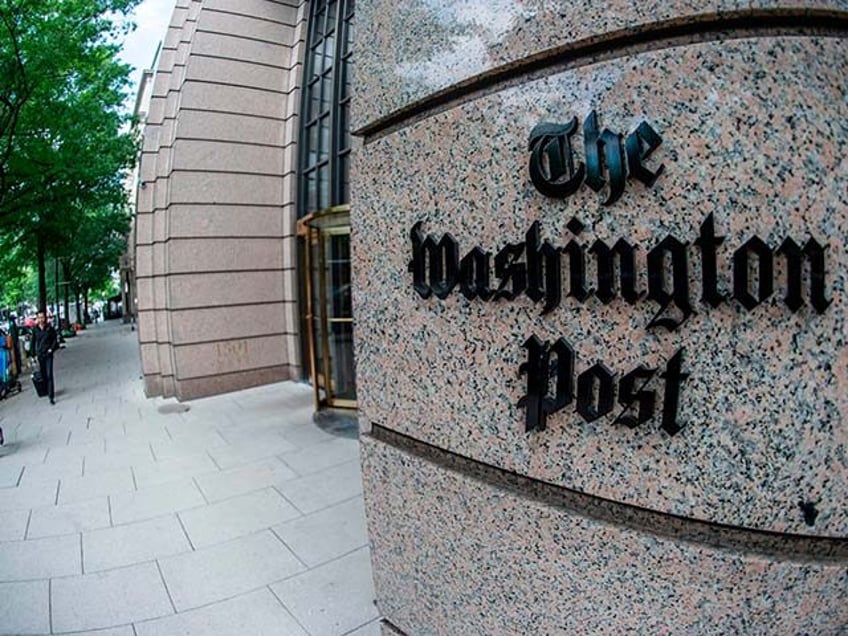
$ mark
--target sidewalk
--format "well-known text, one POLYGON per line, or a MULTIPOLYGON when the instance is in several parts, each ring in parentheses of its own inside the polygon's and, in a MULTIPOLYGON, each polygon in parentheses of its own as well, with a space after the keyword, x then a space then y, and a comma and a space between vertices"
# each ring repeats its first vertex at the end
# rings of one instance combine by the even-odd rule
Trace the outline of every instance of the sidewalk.
POLYGON ((357 440, 324 433, 312 421, 311 388, 295 383, 283 383, 181 404, 172 400, 146 399, 142 392, 136 335, 128 326, 112 322, 91 327, 56 354, 57 405, 36 397, 29 375, 22 377, 24 392, 0 402, 0 419, 8 444, 0 450, 0 634, 96 633, 101 636, 204 635, 379 635, 364 517, 357 440))

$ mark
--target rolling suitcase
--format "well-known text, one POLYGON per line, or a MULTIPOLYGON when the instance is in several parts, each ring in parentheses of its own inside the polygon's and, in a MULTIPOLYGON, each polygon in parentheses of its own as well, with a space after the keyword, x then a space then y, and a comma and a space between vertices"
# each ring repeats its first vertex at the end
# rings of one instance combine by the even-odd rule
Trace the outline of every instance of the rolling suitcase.
POLYGON ((35 371, 32 376, 33 383, 35 387, 38 397, 45 397, 48 393, 46 380, 41 375, 40 371, 35 371))

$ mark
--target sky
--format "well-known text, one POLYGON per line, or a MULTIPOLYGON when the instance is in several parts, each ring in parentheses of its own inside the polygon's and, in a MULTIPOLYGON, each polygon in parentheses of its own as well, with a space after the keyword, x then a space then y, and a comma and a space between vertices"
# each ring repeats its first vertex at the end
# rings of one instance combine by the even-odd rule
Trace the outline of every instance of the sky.
POLYGON ((165 33, 175 5, 175 0, 143 0, 137 7, 131 18, 137 25, 136 29, 128 35, 123 44, 123 48, 120 58, 134 67, 132 74, 133 87, 131 92, 133 104, 135 98, 142 71, 152 67, 153 60, 159 43, 164 39, 165 33))

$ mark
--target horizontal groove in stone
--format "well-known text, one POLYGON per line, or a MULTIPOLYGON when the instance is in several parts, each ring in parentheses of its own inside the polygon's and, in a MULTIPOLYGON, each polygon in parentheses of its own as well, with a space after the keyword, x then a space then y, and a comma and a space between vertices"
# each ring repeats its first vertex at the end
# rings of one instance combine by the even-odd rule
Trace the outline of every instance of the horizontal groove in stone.
POLYGON ((182 86, 173 89, 174 94, 185 92, 185 86, 189 84, 193 84, 240 89, 247 91, 254 91, 271 95, 287 95, 286 91, 272 89, 249 85, 207 80, 194 77, 190 78, 186 78, 182 86))
POLYGON ((290 362, 288 363, 257 367, 252 367, 247 369, 194 376, 185 377, 179 376, 174 376, 177 382, 186 382, 214 378, 218 378, 256 373, 257 372, 276 369, 283 369, 290 370, 299 366, 290 362))
MULTIPOLYGON (((207 113, 223 114, 241 117, 247 117, 257 119, 265 120, 278 123, 287 121, 291 117, 275 117, 251 113, 246 113, 230 111, 226 111, 215 109, 211 109, 192 107, 180 107, 180 113, 188 112, 207 113)), ((157 154, 157 151, 145 151, 151 154, 157 154)))
POLYGON ((848 539, 805 536, 742 528, 693 519, 642 508, 590 495, 528 477, 455 454, 373 423, 370 437, 382 443, 446 469, 525 498, 615 527, 621 527, 671 540, 748 554, 804 563, 815 562, 844 565, 848 564, 848 539))
MULTIPOLYGON (((206 8, 205 11, 209 13, 215 13, 225 15, 230 15, 272 24, 286 26, 295 28, 297 23, 292 24, 281 20, 275 20, 251 14, 237 12, 219 8, 206 8)), ((289 5, 279 3, 273 3, 283 7, 287 7, 294 8, 289 5)))
POLYGON ((253 60, 223 55, 219 55, 207 53, 193 53, 190 54, 192 59, 201 59, 221 61, 226 61, 253 66, 270 69, 277 71, 290 71, 291 67, 253 60))
POLYGON ((615 31, 552 48, 513 63, 507 63, 443 89, 379 118, 355 131, 355 135, 362 136, 367 144, 416 122, 467 102, 506 88, 515 82, 537 79, 556 73, 627 56, 679 46, 741 38, 801 35, 848 37, 848 11, 800 8, 767 10, 759 9, 678 18, 615 31))
MULTIPOLYGON (((159 311, 166 311, 171 314, 182 313, 193 313, 200 310, 223 309, 234 307, 265 307, 279 305, 292 305, 296 304, 296 300, 279 300, 277 301, 264 301, 209 305, 186 308, 179 308, 169 309, 161 308, 139 309, 137 313, 140 314, 148 313, 152 314, 159 311)), ((148 341, 155 344, 158 341, 148 341)), ((288 334, 292 336, 298 334, 288 334)))
POLYGON ((235 336, 222 338, 216 338, 204 340, 180 341, 170 340, 172 341, 157 341, 156 344, 167 344, 171 346, 175 349, 222 343, 252 340, 256 340, 262 338, 267 338, 284 336, 297 336, 297 333, 283 331, 281 332, 265 332, 260 334, 235 336))

